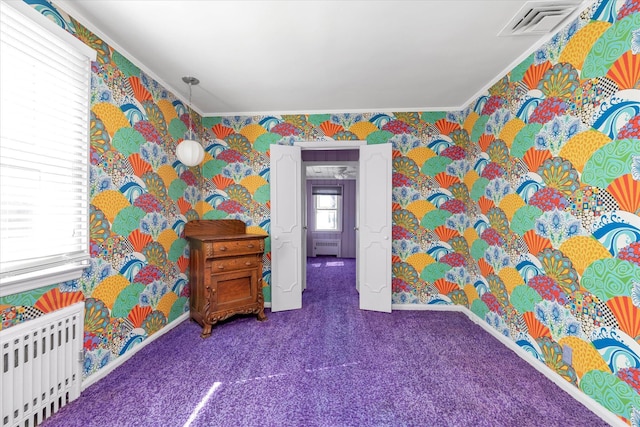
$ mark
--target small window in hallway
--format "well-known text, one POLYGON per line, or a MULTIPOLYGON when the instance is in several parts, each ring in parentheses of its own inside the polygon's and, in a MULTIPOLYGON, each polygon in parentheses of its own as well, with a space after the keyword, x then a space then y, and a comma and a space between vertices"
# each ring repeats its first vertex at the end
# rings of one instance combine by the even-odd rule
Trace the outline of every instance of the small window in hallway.
POLYGON ((342 231, 342 205, 341 201, 342 195, 342 186, 312 186, 312 192, 314 199, 314 231, 319 231, 338 232, 342 231))

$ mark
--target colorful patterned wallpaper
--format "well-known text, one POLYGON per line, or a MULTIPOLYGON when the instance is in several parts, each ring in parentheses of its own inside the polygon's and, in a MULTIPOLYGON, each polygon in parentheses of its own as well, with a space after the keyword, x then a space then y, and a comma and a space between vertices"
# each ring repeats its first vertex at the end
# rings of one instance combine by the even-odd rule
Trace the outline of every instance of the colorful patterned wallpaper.
MULTIPOLYGON (((383 113, 201 118, 192 115, 207 151, 202 170, 188 169, 175 160, 175 144, 184 136, 189 122, 184 105, 135 66, 64 13, 43 2, 26 1, 100 52, 93 72, 92 129, 92 267, 80 281, 0 299, 3 328, 81 299, 86 299, 85 375, 91 374, 180 315, 186 309, 188 244, 180 237, 184 222, 195 217, 244 219, 251 232, 269 234, 269 145, 302 141, 366 139, 369 144, 393 143, 393 302, 399 304, 453 304, 465 306, 589 396, 632 425, 640 423, 640 5, 638 1, 600 0, 461 112, 383 113)), ((266 300, 270 301, 270 264, 267 252, 263 277, 266 300)))

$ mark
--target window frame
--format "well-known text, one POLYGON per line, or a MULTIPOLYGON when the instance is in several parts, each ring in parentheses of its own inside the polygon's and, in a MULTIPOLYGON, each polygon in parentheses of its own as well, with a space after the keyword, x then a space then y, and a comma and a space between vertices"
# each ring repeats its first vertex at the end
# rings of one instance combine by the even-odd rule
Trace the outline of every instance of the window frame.
POLYGON ((342 200, 344 192, 343 186, 338 184, 319 184, 315 185, 313 183, 311 188, 313 201, 313 233, 342 233, 343 229, 343 204, 342 200), (335 209, 319 209, 317 205, 317 198, 318 194, 314 194, 314 189, 319 187, 327 188, 330 187, 334 187, 338 189, 339 194, 334 195, 337 197, 335 209), (336 217, 337 229, 318 229, 318 210, 327 211, 336 211, 336 217))
MULTIPOLYGON (((18 14, 30 22, 24 26, 25 34, 33 34, 51 41, 59 45, 64 45, 64 49, 73 52, 86 69, 80 73, 82 80, 81 92, 86 88, 86 95, 78 96, 79 105, 86 103, 86 133, 74 141, 80 144, 80 157, 84 157, 84 162, 79 169, 87 170, 79 187, 85 186, 83 196, 72 206, 80 212, 76 224, 84 222, 85 235, 78 237, 74 234, 74 238, 81 242, 82 250, 68 251, 59 251, 50 255, 39 256, 36 261, 23 259, 5 260, 5 271, 0 271, 0 297, 28 291, 46 286, 58 284, 81 277, 83 270, 88 267, 90 258, 89 245, 89 186, 90 164, 89 160, 90 132, 90 123, 89 116, 91 97, 91 62, 96 60, 96 52, 84 43, 30 6, 22 1, 11 2, 2 0, 0 6, 8 17, 18 14), (30 28, 32 24, 38 30, 30 28)), ((67 172, 70 176, 77 171, 79 160, 71 164, 67 172)), ((31 237, 27 244, 42 244, 42 240, 31 237)), ((11 32, 5 29, 8 36, 7 46, 11 46, 11 32)), ((6 212, 5 221, 10 221, 14 216, 6 212)), ((75 70, 80 70, 82 66, 76 66, 75 70)), ((56 163, 52 159, 48 166, 56 163)), ((19 32, 15 37, 24 35, 19 32)), ((71 202, 65 209, 72 207, 71 202)), ((79 188, 77 183, 72 186, 79 188)), ((47 46, 38 43, 37 46, 47 46)), ((46 211, 42 216, 48 216, 46 211)), ((47 62, 41 59, 42 63, 47 62)))

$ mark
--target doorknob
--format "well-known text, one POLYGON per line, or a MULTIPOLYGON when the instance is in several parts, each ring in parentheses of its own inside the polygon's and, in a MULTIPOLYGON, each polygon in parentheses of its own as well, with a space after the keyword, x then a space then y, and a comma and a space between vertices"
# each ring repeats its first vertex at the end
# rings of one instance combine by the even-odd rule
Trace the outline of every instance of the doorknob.
POLYGON ((354 231, 358 231, 360 229, 358 227, 354 227, 354 231))

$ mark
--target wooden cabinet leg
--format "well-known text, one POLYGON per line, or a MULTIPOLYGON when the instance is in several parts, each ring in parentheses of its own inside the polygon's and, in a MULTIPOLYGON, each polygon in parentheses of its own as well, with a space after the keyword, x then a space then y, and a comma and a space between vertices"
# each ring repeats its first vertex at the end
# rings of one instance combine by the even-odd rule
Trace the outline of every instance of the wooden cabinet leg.
POLYGON ((212 325, 208 323, 205 323, 203 327, 203 328, 202 332, 200 336, 204 339, 210 337, 211 335, 212 325))
POLYGON ((264 313, 264 308, 260 308, 257 314, 257 320, 260 321, 266 321, 267 319, 266 315, 264 313))

